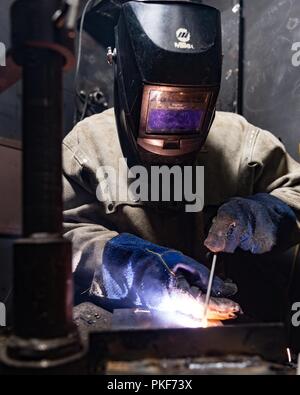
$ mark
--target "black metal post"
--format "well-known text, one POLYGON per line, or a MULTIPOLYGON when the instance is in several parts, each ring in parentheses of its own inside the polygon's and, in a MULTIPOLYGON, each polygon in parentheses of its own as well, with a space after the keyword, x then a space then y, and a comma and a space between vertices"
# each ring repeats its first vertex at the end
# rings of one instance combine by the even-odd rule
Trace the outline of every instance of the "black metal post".
MULTIPOLYGON (((26 373, 30 372, 57 373, 82 373, 84 368, 84 351, 74 324, 72 315, 73 301, 71 264, 72 260, 71 244, 62 237, 62 152, 61 154, 63 112, 62 108, 62 75, 65 59, 63 55, 64 48, 61 42, 57 42, 59 35, 53 19, 54 14, 60 2, 56 0, 19 0, 14 3, 12 15, 14 24, 24 20, 27 14, 26 27, 27 40, 22 45, 22 37, 15 37, 16 46, 19 50, 17 58, 23 66, 23 238, 15 243, 14 254, 14 323, 13 336, 9 339, 7 347, 1 359, 8 368, 26 373), (31 20, 35 26, 28 28, 31 20)), ((18 33, 18 25, 13 31, 18 33)))
POLYGON ((72 322, 72 305, 69 295, 73 293, 70 288, 71 280, 71 245, 65 240, 61 238, 62 222, 61 142, 62 138, 62 75, 63 59, 61 55, 48 49, 28 48, 25 53, 23 75, 23 233, 26 238, 15 244, 15 331, 17 335, 24 337, 50 337, 63 336, 67 334, 72 322))
POLYGON ((59 53, 46 49, 28 48, 25 53, 23 73, 23 145, 24 149, 23 160, 23 232, 26 237, 36 233, 55 233, 60 234, 62 229, 62 193, 61 172, 62 166, 61 155, 62 129, 62 76, 63 58, 59 53))

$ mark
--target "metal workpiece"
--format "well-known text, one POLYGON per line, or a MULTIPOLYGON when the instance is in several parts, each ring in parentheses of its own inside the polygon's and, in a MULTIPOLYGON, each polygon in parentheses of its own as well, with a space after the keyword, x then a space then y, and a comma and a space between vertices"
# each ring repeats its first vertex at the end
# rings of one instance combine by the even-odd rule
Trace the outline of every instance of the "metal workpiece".
POLYGON ((295 368, 287 363, 286 338, 284 327, 279 324, 241 324, 207 328, 190 328, 184 327, 183 318, 177 324, 172 317, 164 312, 144 310, 140 308, 114 310, 113 314, 100 307, 88 302, 80 304, 74 308, 74 320, 84 341, 89 345, 89 373, 108 374, 225 374, 295 374, 295 368))
POLYGON ((106 371, 106 375, 131 375, 135 374, 146 375, 197 375, 277 375, 291 375, 295 374, 295 370, 290 367, 268 362, 258 357, 240 356, 229 355, 222 357, 182 358, 174 359, 158 359, 152 358, 134 361, 111 361, 107 364, 106 371))
POLYGON ((231 324, 218 327, 198 328, 181 327, 173 323, 166 324, 164 312, 155 312, 132 309, 115 310, 112 319, 112 328, 108 330, 91 330, 90 337, 90 358, 94 365, 102 366, 110 361, 134 361, 146 359, 170 359, 218 357, 220 361, 230 355, 237 357, 246 356, 251 357, 259 357, 263 360, 278 363, 287 363, 287 357, 286 349, 287 345, 285 327, 281 324, 231 324))
MULTIPOLYGON (((288 363, 286 347, 286 336, 284 327, 280 324, 248 324, 226 325, 218 327, 200 328, 187 328, 173 322, 167 324, 168 316, 165 312, 149 311, 138 309, 114 310, 111 322, 111 328, 99 328, 99 321, 90 324, 90 337, 89 364, 91 372, 109 375, 124 374, 138 374, 142 375, 151 374, 197 375, 206 374, 231 374, 264 375, 295 374, 295 368, 288 363)), ((84 303, 81 309, 82 313, 85 308, 84 303)))
POLYGON ((112 325, 112 320, 113 314, 110 312, 92 303, 88 302, 84 302, 74 307, 73 316, 74 322, 78 329, 83 340, 83 341, 88 342, 90 332, 110 330, 112 325))

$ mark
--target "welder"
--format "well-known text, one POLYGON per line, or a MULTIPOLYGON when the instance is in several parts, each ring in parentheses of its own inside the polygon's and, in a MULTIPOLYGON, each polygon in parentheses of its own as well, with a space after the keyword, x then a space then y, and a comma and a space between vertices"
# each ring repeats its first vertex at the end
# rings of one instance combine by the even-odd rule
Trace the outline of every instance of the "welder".
MULTIPOLYGON (((239 114, 216 112, 216 104, 221 82, 222 60, 220 11, 193 1, 131 1, 123 4, 115 31, 116 48, 108 52, 115 74, 115 107, 78 123, 64 140, 64 218, 65 236, 73 242, 73 260, 76 294, 88 298, 101 305, 155 307, 163 297, 178 289, 191 294, 196 290, 206 293, 209 271, 206 266, 209 251, 230 256, 243 251, 253 257, 272 252, 279 253, 300 242, 300 165, 290 157, 284 146, 273 134, 252 125, 239 114), (134 180, 121 175, 115 180, 108 176, 106 168, 118 169, 119 159, 125 159, 129 169, 136 169, 143 165, 147 171, 153 166, 204 167, 204 206, 201 211, 187 212, 185 202, 171 197, 169 202, 128 197, 127 201, 117 198, 114 191, 128 189, 134 180), (106 199, 99 199, 99 184, 103 195, 106 199)), ((215 276, 212 289, 213 296, 231 297, 236 291, 236 285, 215 276)), ((258 272, 255 278, 248 276, 255 292, 256 283, 264 281, 258 272)), ((276 269, 270 268, 267 276, 276 278, 276 269)))

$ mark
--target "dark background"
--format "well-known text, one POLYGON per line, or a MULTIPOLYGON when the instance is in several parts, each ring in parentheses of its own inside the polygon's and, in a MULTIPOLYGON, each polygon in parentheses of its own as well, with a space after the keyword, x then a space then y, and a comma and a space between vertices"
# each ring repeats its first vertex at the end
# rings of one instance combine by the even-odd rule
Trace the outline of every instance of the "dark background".
POLYGON ((292 57, 295 52, 291 51, 293 43, 300 42, 300 0, 277 0, 273 1, 267 0, 247 0, 244 11, 245 17, 244 97, 243 114, 251 122, 272 132, 277 136, 281 138, 294 158, 299 161, 300 157, 299 147, 300 139, 300 67, 292 66, 292 57))
MULTIPOLYGON (((244 45, 239 46, 240 19, 238 5, 242 2, 235 0, 205 0, 204 3, 218 7, 222 11, 223 17, 224 49, 224 66, 222 91, 218 108, 227 111, 240 112, 251 122, 258 126, 271 131, 283 141, 294 158, 299 161, 300 125, 300 67, 292 66, 292 44, 300 41, 300 0, 243 0, 244 34, 244 45)), ((110 105, 112 105, 112 71, 105 63, 105 51, 88 35, 84 34, 84 49, 81 70, 85 75, 79 82, 80 88, 88 88, 94 86, 100 87, 105 94, 110 105)), ((0 136, 15 139, 21 139, 21 108, 20 104, 21 92, 21 85, 18 83, 0 96, 0 136)), ((72 128, 74 105, 74 96, 73 73, 68 73, 65 77, 65 134, 72 128)), ((9 48, 9 8, 14 0, 1 0, 0 7, 0 41, 5 43, 9 48)))

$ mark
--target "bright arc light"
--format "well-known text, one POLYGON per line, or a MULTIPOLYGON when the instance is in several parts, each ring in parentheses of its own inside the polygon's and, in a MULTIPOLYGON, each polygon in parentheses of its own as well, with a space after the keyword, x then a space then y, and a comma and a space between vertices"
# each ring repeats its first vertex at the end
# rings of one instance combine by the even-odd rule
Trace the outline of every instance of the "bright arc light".
POLYGON ((202 323, 204 308, 203 302, 196 299, 190 295, 180 291, 177 291, 163 298, 157 309, 159 311, 166 312, 166 318, 176 324, 186 327, 196 328, 199 327, 207 327, 208 325, 207 321, 202 323))

